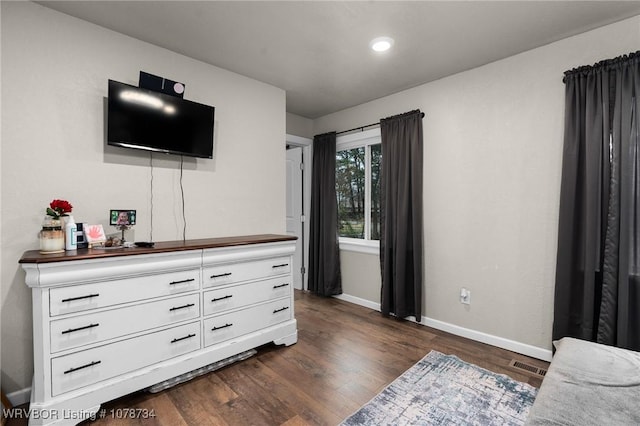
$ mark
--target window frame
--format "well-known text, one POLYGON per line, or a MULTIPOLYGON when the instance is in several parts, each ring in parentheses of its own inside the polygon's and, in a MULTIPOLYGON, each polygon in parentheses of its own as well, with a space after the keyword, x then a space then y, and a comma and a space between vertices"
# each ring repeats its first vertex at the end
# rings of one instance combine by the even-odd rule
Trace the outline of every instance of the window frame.
POLYGON ((380 245, 378 240, 370 240, 371 226, 371 145, 381 144, 381 133, 380 128, 376 128, 356 133, 345 135, 338 135, 336 139, 336 152, 351 149, 365 147, 365 233, 365 239, 345 237, 339 236, 339 244, 340 250, 352 251, 361 253, 379 255, 380 245))

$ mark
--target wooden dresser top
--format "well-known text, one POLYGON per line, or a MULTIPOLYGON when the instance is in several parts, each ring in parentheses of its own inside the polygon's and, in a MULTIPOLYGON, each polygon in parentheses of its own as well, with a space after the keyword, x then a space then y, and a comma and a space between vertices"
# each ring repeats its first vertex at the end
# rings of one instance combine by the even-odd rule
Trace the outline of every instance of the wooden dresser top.
POLYGON ((155 242, 154 247, 150 248, 135 247, 129 248, 107 249, 82 249, 53 254, 43 254, 36 250, 26 251, 18 262, 21 263, 46 263, 103 258, 134 255, 205 249, 246 245, 289 241, 296 240, 295 236, 272 234, 261 234, 259 235, 253 235, 187 240, 155 242))

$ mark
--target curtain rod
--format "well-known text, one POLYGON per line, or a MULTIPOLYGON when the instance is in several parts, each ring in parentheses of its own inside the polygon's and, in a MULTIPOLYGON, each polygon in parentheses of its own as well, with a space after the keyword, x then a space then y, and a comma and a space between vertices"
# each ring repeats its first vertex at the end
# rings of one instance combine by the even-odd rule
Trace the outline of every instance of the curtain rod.
MULTIPOLYGON (((366 128, 372 127, 380 125, 380 121, 376 123, 369 124, 362 126, 361 126, 351 129, 338 132, 336 132, 336 135, 347 133, 358 130, 362 131, 366 128)), ((421 114, 421 118, 424 118, 425 114, 423 111, 421 114)))

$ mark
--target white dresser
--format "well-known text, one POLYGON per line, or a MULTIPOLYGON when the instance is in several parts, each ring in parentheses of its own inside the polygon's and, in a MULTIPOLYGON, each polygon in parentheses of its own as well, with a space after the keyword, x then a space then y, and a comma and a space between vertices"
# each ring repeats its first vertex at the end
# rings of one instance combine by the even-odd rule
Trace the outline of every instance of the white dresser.
POLYGON ((280 345, 291 345, 297 341, 292 279, 292 255, 295 249, 295 238, 281 235, 257 235, 239 237, 158 243, 154 247, 111 250, 86 250, 57 255, 42 255, 35 251, 25 253, 20 262, 26 273, 26 284, 33 289, 34 372, 29 425, 60 424, 76 424, 94 415, 103 403, 270 342, 280 345))

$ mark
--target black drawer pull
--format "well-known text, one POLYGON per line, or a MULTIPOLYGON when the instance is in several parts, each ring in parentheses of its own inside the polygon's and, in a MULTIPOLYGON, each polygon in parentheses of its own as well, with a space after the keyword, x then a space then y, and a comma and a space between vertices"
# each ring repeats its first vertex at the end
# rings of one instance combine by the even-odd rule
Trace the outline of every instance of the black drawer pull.
POLYGON ((282 311, 289 309, 289 307, 282 307, 284 308, 277 309, 273 311, 273 314, 275 314, 282 311))
POLYGON ((62 331, 62 334, 66 334, 74 332, 83 330, 88 329, 99 326, 99 323, 94 323, 96 324, 91 324, 86 326, 73 329, 69 329, 65 331, 62 331))
POLYGON ((98 297, 100 295, 97 293, 93 294, 91 294, 84 296, 76 297, 64 299, 63 298, 62 302, 66 302, 80 300, 94 297, 98 297))
POLYGON ((183 280, 170 282, 169 285, 173 285, 185 283, 195 281, 195 279, 193 278, 189 279, 187 279, 183 280))
POLYGON ((289 284, 290 283, 286 283, 282 284, 273 286, 273 289, 281 288, 283 287, 287 287, 289 284))
POLYGON ((63 374, 68 374, 79 370, 97 365, 101 363, 101 361, 94 361, 84 365, 83 365, 79 367, 71 368, 68 370, 63 372, 63 374))
POLYGON ((232 295, 226 295, 226 296, 218 298, 215 298, 210 301, 213 302, 214 302, 226 299, 232 298, 234 296, 232 295))
POLYGON ((173 307, 169 309, 170 313, 172 311, 174 311, 195 306, 194 302, 189 304, 183 305, 184 306, 173 307))
POLYGON ((278 268, 288 266, 290 265, 288 263, 284 263, 284 264, 273 265, 272 268, 278 268))
POLYGON ((228 323, 224 325, 219 327, 214 327, 210 330, 212 331, 215 331, 221 329, 227 328, 232 326, 233 324, 228 323))
POLYGON ((233 274, 231 273, 225 273, 221 274, 213 275, 210 277, 211 279, 225 277, 227 276, 231 276, 233 274))
POLYGON ((189 335, 180 338, 176 338, 171 341, 170 343, 174 343, 191 338, 196 336, 196 334, 187 334, 189 335))

